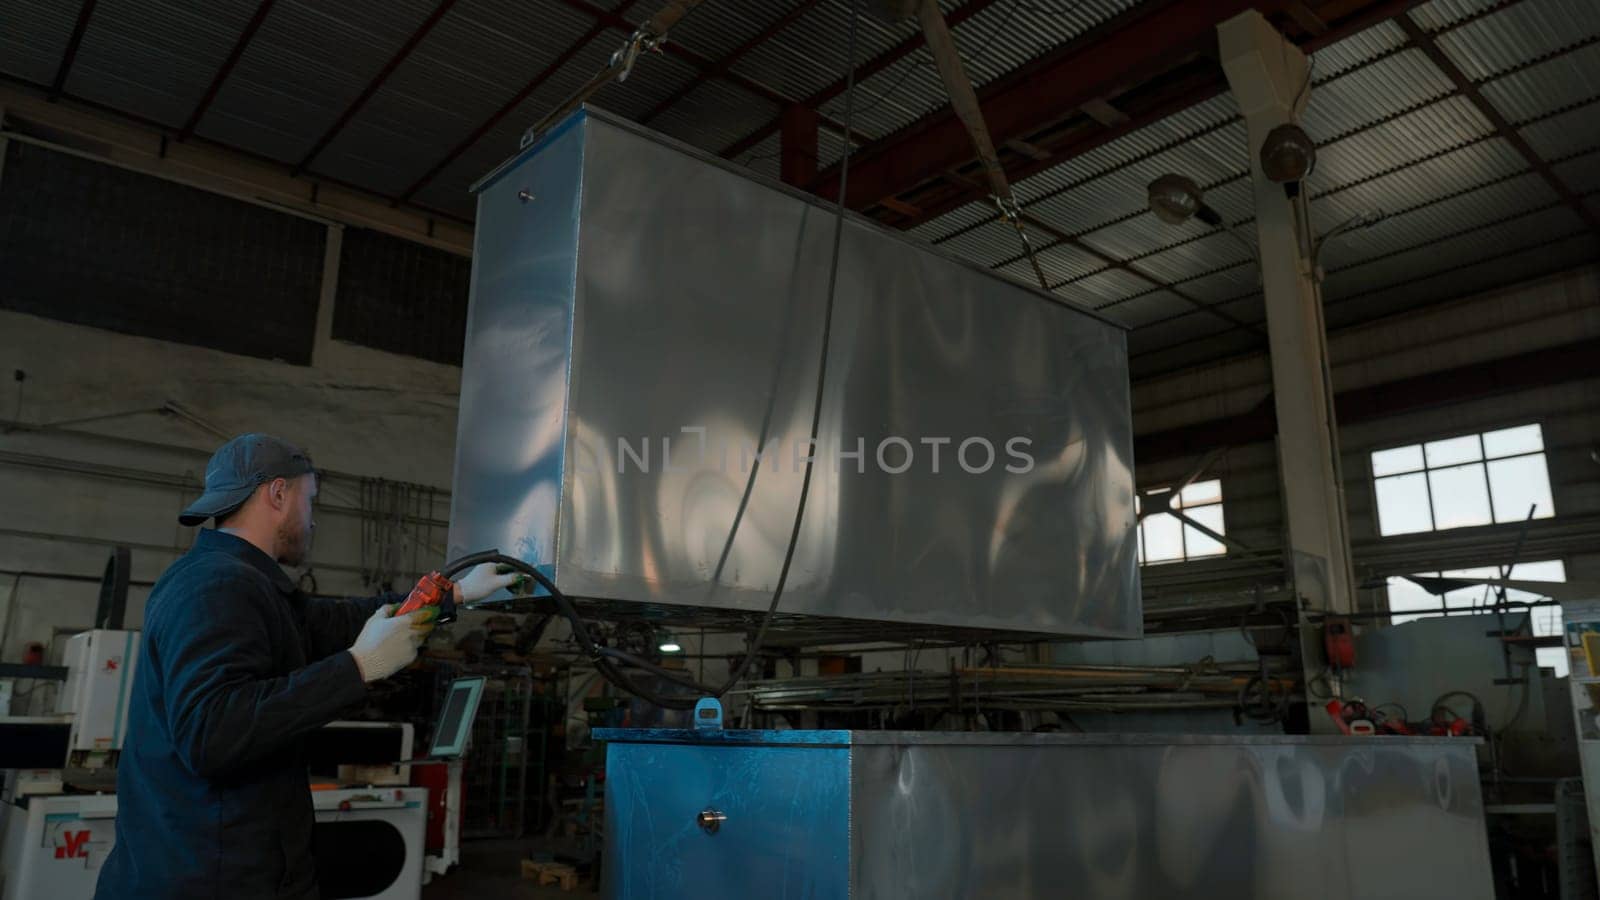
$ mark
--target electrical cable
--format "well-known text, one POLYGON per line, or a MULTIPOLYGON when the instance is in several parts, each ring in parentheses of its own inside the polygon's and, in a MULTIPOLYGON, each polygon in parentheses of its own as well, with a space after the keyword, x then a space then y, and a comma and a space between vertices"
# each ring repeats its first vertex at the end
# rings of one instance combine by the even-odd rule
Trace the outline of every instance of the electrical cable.
MULTIPOLYGON (((673 709, 691 709, 702 694, 720 698, 742 679, 759 654, 780 603, 799 540, 816 457, 814 451, 820 432, 846 206, 851 145, 847 141, 840 164, 840 186, 836 202, 835 221, 808 448, 813 450, 807 457, 789 540, 768 607, 744 657, 720 687, 704 685, 685 673, 671 670, 617 648, 598 646, 574 605, 544 573, 528 563, 493 550, 468 555, 449 562, 441 573, 446 579, 481 563, 492 562, 526 574, 550 594, 560 614, 568 620, 580 648, 607 679, 619 688, 656 705, 673 709), (632 680, 617 664, 627 665, 698 693, 694 696, 665 696, 632 680)), ((848 65, 846 83, 845 131, 850 132, 854 113, 856 53, 861 0, 852 0, 848 45, 848 65)))

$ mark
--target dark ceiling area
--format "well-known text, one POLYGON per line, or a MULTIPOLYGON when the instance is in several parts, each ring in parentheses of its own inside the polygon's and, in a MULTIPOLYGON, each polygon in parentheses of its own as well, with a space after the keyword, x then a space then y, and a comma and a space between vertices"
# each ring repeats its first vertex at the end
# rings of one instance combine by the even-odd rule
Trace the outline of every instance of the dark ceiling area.
MULTIPOLYGON (((1321 252, 1327 325, 1336 329, 1600 259, 1600 5, 1590 0, 1144 0, 968 0, 943 4, 1053 292, 1128 326, 1135 379, 1264 348, 1264 312, 1255 265, 1245 130, 1216 59, 1215 25, 1250 7, 1261 10, 1312 57, 1305 127, 1318 143, 1318 165, 1306 184, 1318 233, 1374 219, 1328 240, 1321 252), (1194 179, 1229 227, 1164 225, 1145 209, 1145 185, 1168 171, 1194 179)), ((515 150, 522 132, 588 80, 656 7, 645 0, 355 0, 334 4, 297 0, 0 0, 0 75, 15 83, 160 127, 176 140, 207 141, 278 163, 297 176, 346 184, 440 217, 471 221, 470 183, 515 150)), ((606 87, 593 102, 708 152, 833 197, 843 145, 847 0, 706 0, 623 82, 606 87), (783 173, 785 132, 810 128, 816 158, 783 173)), ((1014 229, 999 219, 916 24, 862 15, 848 206, 982 266, 1033 283, 1014 229)))

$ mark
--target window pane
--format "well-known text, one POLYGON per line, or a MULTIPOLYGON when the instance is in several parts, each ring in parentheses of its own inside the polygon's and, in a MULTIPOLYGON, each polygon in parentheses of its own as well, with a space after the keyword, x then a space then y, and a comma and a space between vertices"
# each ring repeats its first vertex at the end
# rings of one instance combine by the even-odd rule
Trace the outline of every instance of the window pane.
POLYGON ((1379 476, 1418 471, 1423 468, 1423 458, 1421 445, 1412 445, 1393 449, 1375 452, 1371 455, 1373 476, 1379 476))
MULTIPOLYGON (((1227 551, 1225 545, 1186 523, 1184 529, 1185 548, 1189 558, 1222 555, 1227 551)), ((1185 515, 1221 534, 1225 534, 1222 507, 1219 503, 1185 510, 1185 515)))
POLYGON ((1541 427, 1536 424, 1483 433, 1483 439, 1486 453, 1489 458, 1493 458, 1543 450, 1541 427))
POLYGON ((1429 471, 1428 476, 1432 502, 1435 528, 1440 530, 1489 524, 1493 521, 1489 499, 1488 488, 1484 481, 1484 470, 1481 462, 1467 465, 1429 471))
POLYGON ((1375 486, 1378 509, 1380 534, 1384 536, 1428 531, 1432 529, 1428 498, 1426 476, 1420 473, 1376 479, 1375 486))
POLYGON ((1553 648, 1536 648, 1536 661, 1539 666, 1553 669, 1555 677, 1567 677, 1569 673, 1569 658, 1565 648, 1557 647, 1553 648))
MULTIPOLYGON (((1418 612, 1439 614, 1441 610, 1441 599, 1430 594, 1414 583, 1402 577, 1389 577, 1387 581, 1387 593, 1390 612, 1395 613, 1418 612)), ((1392 615, 1391 622, 1396 624, 1424 617, 1423 615, 1413 614, 1409 615, 1392 615)))
POLYGON ((1426 443, 1425 451, 1428 468, 1452 465, 1482 459, 1482 451, 1478 435, 1470 435, 1462 437, 1426 443))
POLYGON ((1488 463, 1488 472, 1494 499, 1495 522, 1520 521, 1527 518, 1530 505, 1538 504, 1533 518, 1549 518, 1554 512, 1544 453, 1498 460, 1488 463))
POLYGON ((1185 508, 1197 505, 1211 503, 1219 503, 1222 499, 1220 480, 1215 479, 1193 483, 1183 490, 1180 496, 1180 505, 1185 508))
POLYGON ((1145 558, 1147 562, 1156 562, 1182 559, 1183 553, 1180 522, 1167 512, 1148 516, 1143 523, 1145 558))
MULTIPOLYGON (((1517 563, 1506 577, 1515 580, 1555 582, 1562 583, 1566 581, 1564 564, 1561 560, 1517 563)), ((1507 600, 1537 600, 1545 598, 1542 594, 1514 589, 1507 589, 1507 600)), ((1533 611, 1537 616, 1544 607, 1536 607, 1533 611)), ((1559 626, 1556 631, 1548 632, 1552 634, 1559 633, 1559 626)))

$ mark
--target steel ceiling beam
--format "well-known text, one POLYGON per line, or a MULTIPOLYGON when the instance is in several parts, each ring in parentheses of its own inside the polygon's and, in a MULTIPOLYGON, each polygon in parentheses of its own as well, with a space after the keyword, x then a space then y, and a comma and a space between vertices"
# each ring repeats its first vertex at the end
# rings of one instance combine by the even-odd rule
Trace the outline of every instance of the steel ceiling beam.
POLYGON ((261 0, 254 14, 240 34, 228 55, 224 60, 195 108, 181 129, 177 137, 178 141, 184 141, 193 135, 197 126, 215 99, 223 85, 262 25, 276 0, 261 0))
MULTIPOLYGON (((1032 132, 1076 113, 1085 104, 1115 96, 1173 69, 1177 65, 1215 46, 1215 26, 1241 12, 1260 6, 1275 7, 1279 3, 1256 0, 1164 0, 1140 5, 1084 33, 1057 50, 985 86, 979 94, 984 117, 997 142, 1028 137, 1032 132)), ((885 139, 860 149, 852 159, 849 206, 860 211, 972 162, 973 153, 962 124, 949 105, 885 139)), ((826 200, 836 197, 840 173, 832 170, 820 177, 813 190, 826 200)))
MULTIPOLYGON (((485 136, 590 43, 606 32, 608 25, 598 22, 591 27, 480 125, 459 142, 441 159, 420 176, 395 199, 399 203, 405 203, 485 136)), ((639 0, 623 0, 616 11, 620 16, 639 0)))
POLYGON ((1600 219, 1585 204, 1554 172, 1548 163, 1536 152, 1513 124, 1483 94, 1479 87, 1438 44, 1430 34, 1423 29, 1406 13, 1395 19, 1412 44, 1422 50, 1436 68, 1448 78, 1460 95, 1465 96, 1490 124, 1497 135, 1513 147, 1566 205, 1572 209, 1593 234, 1600 235, 1600 219))
POLYGON ((95 8, 97 0, 84 0, 81 6, 68 42, 49 90, 50 99, 55 100, 61 97, 85 33, 95 8))
POLYGON ((708 80, 721 76, 731 70, 731 66, 752 50, 768 41, 814 8, 821 0, 804 0, 783 16, 715 61, 709 69, 703 70, 685 86, 662 101, 642 116, 639 121, 646 125, 708 80))
POLYGON ((332 141, 376 93, 400 65, 443 18, 455 4, 457 0, 441 0, 436 8, 419 26, 326 132, 315 143, 303 158, 292 169, 291 174, 297 176, 305 172, 316 158, 332 141))
MULTIPOLYGON (((1105 128, 1087 113, 1074 126, 1031 142, 1044 150, 1044 155, 1017 157, 1007 165, 1008 176, 1014 181, 1025 179, 1169 116, 1220 95, 1227 89, 1220 68, 1208 59, 1190 66, 1195 70, 1131 92, 1124 111, 1128 120, 1105 128)), ((1424 0, 1335 0, 1317 7, 1318 16, 1331 24, 1325 32, 1308 35, 1301 48, 1312 53, 1387 20, 1420 4, 1424 0)), ((948 192, 912 201, 919 213, 890 222, 895 228, 910 229, 984 197, 979 192, 948 192)), ((1090 107, 1109 98, 1096 97, 1082 105, 1090 107)), ((1523 0, 1504 0, 1494 11, 1523 0)), ((1487 13, 1481 10, 1468 18, 1475 18, 1487 13)), ((1126 101, 1118 99, 1119 109, 1126 101)), ((1269 3, 1257 5, 1265 10, 1269 3)))
MULTIPOLYGON (((855 79, 859 84, 925 46, 920 32, 856 67, 855 79)), ((733 158, 753 148, 780 129, 781 115, 774 117, 765 125, 721 150, 719 154, 725 158, 733 158)), ((816 109, 845 91, 848 81, 844 78, 840 78, 799 101, 799 105, 816 109)), ((946 17, 947 23, 952 28, 994 4, 998 0, 969 0, 946 17)))

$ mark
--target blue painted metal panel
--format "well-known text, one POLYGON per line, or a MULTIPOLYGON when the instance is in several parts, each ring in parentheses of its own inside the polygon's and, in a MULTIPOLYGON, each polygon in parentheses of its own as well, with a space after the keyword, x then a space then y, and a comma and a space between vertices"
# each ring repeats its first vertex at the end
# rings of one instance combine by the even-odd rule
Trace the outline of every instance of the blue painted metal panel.
POLYGON ((607 846, 602 885, 605 895, 618 900, 664 900, 668 898, 734 898, 760 896, 766 900, 842 900, 849 896, 849 816, 850 750, 843 746, 736 744, 718 741, 703 743, 613 743, 608 746, 605 825, 607 846), (696 818, 709 809, 727 816, 714 833, 706 832, 696 818))

